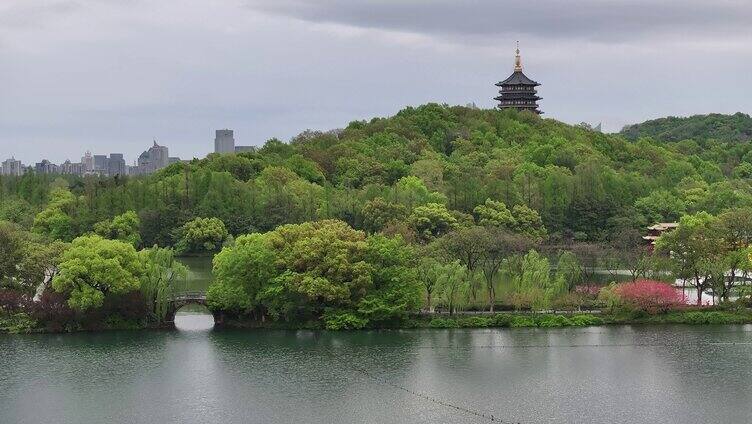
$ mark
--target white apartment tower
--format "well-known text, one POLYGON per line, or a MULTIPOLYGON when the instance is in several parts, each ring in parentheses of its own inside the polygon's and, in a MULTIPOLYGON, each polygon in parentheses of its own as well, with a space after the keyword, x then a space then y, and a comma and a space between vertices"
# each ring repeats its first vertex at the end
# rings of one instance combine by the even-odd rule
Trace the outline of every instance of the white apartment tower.
POLYGON ((15 160, 16 159, 12 157, 2 162, 1 170, 2 175, 10 175, 19 176, 23 174, 23 167, 21 161, 15 160))

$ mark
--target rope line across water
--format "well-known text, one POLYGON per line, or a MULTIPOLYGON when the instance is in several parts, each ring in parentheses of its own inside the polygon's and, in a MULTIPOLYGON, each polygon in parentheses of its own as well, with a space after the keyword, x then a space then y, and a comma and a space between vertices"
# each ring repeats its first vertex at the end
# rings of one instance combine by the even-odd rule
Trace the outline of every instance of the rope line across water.
POLYGON ((327 353, 329 354, 340 363, 354 371, 363 375, 369 379, 379 384, 391 387, 395 389, 403 391, 413 396, 441 406, 468 414, 491 422, 495 422, 513 424, 521 424, 520 422, 509 420, 504 420, 496 417, 490 413, 484 413, 474 409, 456 404, 436 398, 422 392, 416 391, 403 386, 398 385, 370 372, 366 369, 358 366, 350 365, 348 360, 344 356, 340 355, 329 349, 326 349, 327 353))

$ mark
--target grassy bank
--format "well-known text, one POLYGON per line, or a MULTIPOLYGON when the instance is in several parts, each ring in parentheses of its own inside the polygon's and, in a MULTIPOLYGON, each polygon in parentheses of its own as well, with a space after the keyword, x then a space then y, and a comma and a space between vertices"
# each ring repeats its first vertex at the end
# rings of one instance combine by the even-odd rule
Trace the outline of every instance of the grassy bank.
MULTIPOLYGON (((752 311, 748 310, 725 311, 719 310, 689 310, 657 314, 646 314, 638 311, 594 314, 588 313, 561 314, 553 313, 505 313, 471 316, 464 315, 446 316, 414 316, 402 321, 392 323, 378 328, 407 329, 430 328, 526 328, 537 327, 544 328, 567 327, 577 327, 609 325, 648 324, 676 324, 699 325, 742 324, 752 323, 752 311)), ((296 323, 292 322, 263 322, 239 319, 227 319, 221 326, 228 328, 242 328, 251 329, 255 328, 274 329, 323 329, 323 324, 319 322, 296 323)))
MULTIPOLYGON (((490 315, 416 316, 376 328, 395 329, 414 329, 427 328, 441 329, 464 328, 545 328, 643 324, 648 325, 666 324, 713 325, 752 324, 752 310, 688 310, 670 312, 662 314, 648 314, 639 312, 625 312, 592 314, 588 313, 561 314, 553 313, 501 313, 490 315)), ((0 333, 53 333, 87 331, 130 330, 165 328, 134 321, 127 321, 111 318, 101 325, 89 329, 82 326, 61 328, 40 326, 23 313, 0 316, 0 333)), ((262 321, 248 319, 228 318, 217 326, 225 328, 244 329, 324 330, 323 323, 319 321, 300 322, 262 321)))
POLYGON ((576 314, 566 315, 550 313, 538 314, 521 314, 507 313, 483 316, 429 317, 415 318, 408 321, 406 327, 411 328, 509 328, 532 327, 548 328, 561 327, 577 327, 607 325, 645 324, 681 324, 696 325, 739 324, 752 323, 752 313, 748 311, 678 311, 662 314, 653 315, 631 312, 592 314, 576 314))

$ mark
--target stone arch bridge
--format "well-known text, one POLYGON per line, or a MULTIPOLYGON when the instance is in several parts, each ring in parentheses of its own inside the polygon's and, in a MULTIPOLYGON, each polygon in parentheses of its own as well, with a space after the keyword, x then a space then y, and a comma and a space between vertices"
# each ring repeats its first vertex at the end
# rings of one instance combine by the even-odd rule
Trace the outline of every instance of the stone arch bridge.
MULTIPOLYGON (((174 294, 168 301, 168 307, 165 319, 165 323, 169 325, 174 325, 175 314, 183 307, 191 304, 204 306, 208 308, 206 301, 206 293, 197 291, 195 292, 183 292, 174 294)), ((221 323, 221 317, 219 313, 212 313, 216 325, 221 323)))

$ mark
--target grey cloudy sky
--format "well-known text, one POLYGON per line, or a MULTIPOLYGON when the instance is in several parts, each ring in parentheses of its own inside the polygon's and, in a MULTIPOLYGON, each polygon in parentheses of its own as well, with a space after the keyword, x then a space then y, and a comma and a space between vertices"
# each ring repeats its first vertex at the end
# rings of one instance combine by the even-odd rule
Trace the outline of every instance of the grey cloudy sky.
POLYGON ((540 88, 545 116, 571 123, 603 121, 606 130, 617 130, 626 124, 663 116, 715 112, 749 112, 752 108, 752 2, 739 0, 700 1, 590 0, 503 1, 499 0, 211 0, 1 0, 0 5, 0 159, 13 155, 29 164, 45 157, 54 161, 77 160, 87 148, 95 153, 123 152, 130 163, 155 138, 181 158, 202 157, 213 148, 213 129, 234 128, 238 144, 261 144, 270 137, 287 139, 303 130, 343 127, 351 120, 390 115, 405 106, 433 102, 493 107, 494 83, 510 74, 515 40, 520 40, 526 73, 543 84, 540 88))

